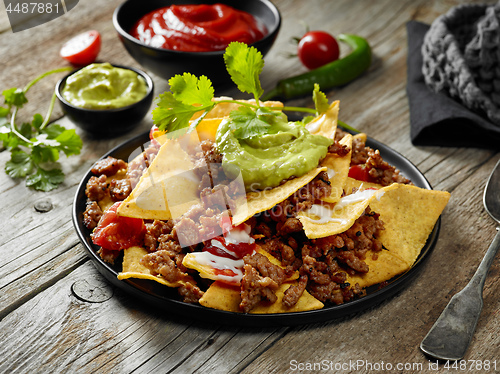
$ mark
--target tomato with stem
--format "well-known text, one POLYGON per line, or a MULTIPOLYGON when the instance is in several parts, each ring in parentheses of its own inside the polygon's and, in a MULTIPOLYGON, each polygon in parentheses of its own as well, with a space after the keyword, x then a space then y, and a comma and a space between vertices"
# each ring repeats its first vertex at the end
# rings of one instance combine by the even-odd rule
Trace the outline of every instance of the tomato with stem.
POLYGON ((328 63, 337 60, 339 57, 340 52, 338 42, 333 36, 326 32, 322 31, 308 31, 299 41, 297 49, 299 58, 303 65, 310 70, 315 69, 328 63))

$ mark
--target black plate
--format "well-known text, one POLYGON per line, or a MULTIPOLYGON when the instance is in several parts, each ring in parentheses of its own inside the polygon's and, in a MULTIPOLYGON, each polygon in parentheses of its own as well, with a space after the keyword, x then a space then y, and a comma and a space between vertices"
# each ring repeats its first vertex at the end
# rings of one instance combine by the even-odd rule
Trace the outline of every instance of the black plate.
MULTIPOLYGON (((321 322, 348 315, 368 308, 386 299, 402 289, 417 275, 423 264, 431 252, 438 238, 440 219, 436 224, 413 267, 403 274, 394 278, 384 287, 373 286, 367 289, 367 296, 341 305, 327 306, 319 310, 290 313, 272 314, 246 314, 221 311, 179 301, 176 290, 161 285, 153 281, 134 279, 122 281, 118 280, 117 276, 121 266, 111 266, 103 261, 96 252, 99 248, 93 244, 90 238, 90 231, 83 225, 83 214, 86 202, 85 189, 86 183, 93 174, 89 170, 78 187, 73 206, 73 222, 78 235, 86 250, 101 274, 115 286, 130 294, 139 303, 146 301, 156 308, 198 320, 203 320, 208 322, 244 326, 285 326, 321 322)), ((403 156, 387 146, 368 137, 366 144, 371 147, 379 150, 384 160, 397 168, 417 186, 428 189, 432 188, 422 173, 408 160, 403 156)), ((148 133, 144 133, 118 146, 105 154, 102 158, 109 156, 128 160, 131 153, 149 140, 148 133)))

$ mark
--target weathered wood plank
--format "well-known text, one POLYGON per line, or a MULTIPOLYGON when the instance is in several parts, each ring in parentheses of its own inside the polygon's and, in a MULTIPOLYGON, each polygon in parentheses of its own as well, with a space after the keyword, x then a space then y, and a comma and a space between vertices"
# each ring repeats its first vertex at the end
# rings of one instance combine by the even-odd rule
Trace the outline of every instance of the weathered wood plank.
MULTIPOLYGON (((85 303, 72 295, 70 286, 79 280, 103 280, 88 260, 73 230, 70 209, 77 184, 94 161, 114 146, 150 127, 151 119, 147 117, 136 131, 115 139, 97 140, 83 134, 84 148, 81 155, 61 160, 67 179, 60 188, 49 193, 33 192, 4 174, 0 175, 0 200, 9 224, 0 226, 0 333, 4 343, 0 347, 0 372, 152 372, 279 373, 292 371, 291 359, 298 363, 327 361, 342 364, 358 359, 373 364, 382 362, 424 365, 421 371, 414 368, 403 372, 429 373, 427 360, 417 346, 452 295, 463 287, 474 272, 494 233, 494 225, 482 208, 481 200, 485 179, 499 156, 493 152, 481 150, 412 146, 409 137, 409 119, 406 95, 406 22, 412 18, 428 23, 461 1, 387 0, 372 2, 357 0, 326 1, 276 0, 284 19, 279 37, 268 55, 262 77, 263 87, 269 90, 279 79, 305 71, 298 61, 284 56, 295 48, 288 40, 303 33, 302 19, 315 29, 359 34, 368 38, 373 48, 374 60, 369 72, 347 86, 328 91, 329 99, 341 99, 341 119, 402 153, 419 167, 436 188, 452 191, 452 200, 443 215, 439 241, 416 280, 394 297, 366 311, 327 323, 290 328, 246 329, 204 324, 170 315, 146 306, 117 290, 109 301, 98 304, 85 303), (47 213, 37 213, 32 206, 47 199, 55 206, 47 213)), ((2 57, 1 90, 13 86, 21 87, 38 74, 65 64, 58 56, 59 48, 66 39, 90 28, 98 29, 103 35, 103 49, 99 59, 138 67, 119 42, 111 23, 111 13, 120 0, 101 2, 96 12, 94 1, 81 1, 75 9, 57 21, 15 34, 5 29, 5 18, 0 4, 0 53, 2 57)), ((496 296, 500 291, 500 264, 497 258, 485 287, 485 308, 466 359, 495 360, 500 349, 498 338, 500 302, 496 296)), ((53 85, 59 77, 51 77, 30 92, 30 104, 23 109, 21 117, 45 111, 53 85)), ((156 94, 166 89, 167 82, 155 76, 156 94)), ((300 98, 288 104, 313 106, 310 98, 300 98)), ((8 152, 0 152, 0 166, 8 160, 8 152)), ((219 93, 243 98, 234 89, 219 93)), ((68 127, 74 126, 64 117, 60 122, 68 127)), ((365 366, 357 372, 370 372, 365 366)), ((54 118, 62 116, 58 108, 54 118)))
POLYGON ((286 328, 250 329, 223 327, 216 324, 203 324, 166 313, 151 306, 140 303, 116 288, 110 300, 100 303, 92 303, 81 301, 72 294, 71 287, 76 281, 85 280, 102 282, 101 286, 109 287, 91 263, 88 261, 46 290, 41 292, 0 321, 1 335, 12 337, 0 347, 1 358, 0 372, 30 371, 39 372, 50 368, 51 372, 67 372, 84 373, 97 371, 119 373, 136 371, 147 372, 154 370, 183 373, 193 371, 203 364, 212 366, 215 372, 226 373, 247 359, 265 350, 282 335, 286 328), (28 337, 36 337, 30 344, 30 350, 19 349, 28 337), (225 359, 213 364, 219 351, 225 359))

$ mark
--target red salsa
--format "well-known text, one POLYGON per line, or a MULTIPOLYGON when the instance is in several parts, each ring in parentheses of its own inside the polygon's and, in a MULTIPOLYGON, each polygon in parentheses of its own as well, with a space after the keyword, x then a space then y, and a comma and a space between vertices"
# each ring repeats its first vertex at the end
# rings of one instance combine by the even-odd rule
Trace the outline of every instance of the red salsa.
POLYGON ((267 33, 265 26, 259 24, 252 15, 223 4, 206 5, 174 5, 158 9, 145 15, 135 24, 130 33, 135 38, 150 46, 172 50, 195 52, 200 52, 224 50, 230 42, 237 41, 251 44, 263 38, 267 33))

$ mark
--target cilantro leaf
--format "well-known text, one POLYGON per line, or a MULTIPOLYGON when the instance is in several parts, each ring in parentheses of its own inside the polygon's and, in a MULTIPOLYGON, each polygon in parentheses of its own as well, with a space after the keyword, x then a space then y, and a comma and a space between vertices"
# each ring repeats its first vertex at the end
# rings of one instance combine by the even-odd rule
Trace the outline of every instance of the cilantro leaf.
POLYGON ((28 101, 23 90, 16 88, 10 88, 12 89, 4 90, 2 93, 5 99, 5 103, 12 106, 21 107, 26 103, 28 102, 28 101))
POLYGON ((209 111, 215 106, 215 102, 212 100, 214 96, 214 90, 209 79, 204 76, 199 78, 189 73, 185 73, 182 75, 177 75, 169 80, 171 91, 160 94, 157 102, 157 106, 153 111, 153 120, 160 130, 170 132, 181 130, 189 127, 189 122, 195 113, 202 111, 209 111))
POLYGON ((0 106, 0 143, 5 148, 10 149, 11 158, 5 165, 5 173, 13 178, 26 178, 26 185, 39 190, 48 191, 57 187, 64 179, 64 173, 56 166, 61 152, 67 155, 79 154, 82 147, 82 141, 75 130, 67 130, 62 126, 54 124, 47 126, 52 112, 55 96, 53 96, 46 119, 39 114, 33 115, 32 121, 16 125, 15 120, 18 110, 28 101, 26 95, 28 89, 47 75, 68 70, 70 68, 61 68, 44 73, 29 83, 24 90, 13 88, 2 91, 6 106, 0 106))
POLYGON ((10 112, 9 108, 1 107, 0 105, 0 117, 3 118, 7 117, 7 116, 10 112))
POLYGON ((180 101, 176 100, 171 92, 166 92, 159 95, 159 99, 157 102, 157 106, 152 112, 154 122, 158 127, 162 131, 172 132, 186 128, 189 126, 189 121, 194 114, 201 109, 190 105, 184 104, 180 101))
POLYGON ((37 164, 51 162, 56 162, 59 158, 59 151, 54 147, 48 146, 44 146, 43 142, 38 144, 39 145, 34 145, 32 148, 31 156, 34 163, 37 164))
POLYGON ((212 86, 211 82, 206 76, 202 76, 199 78, 189 73, 185 73, 182 75, 176 75, 169 80, 170 89, 174 97, 174 98, 187 105, 198 105, 204 107, 213 105, 212 100, 214 96, 214 89, 212 86))
POLYGON ((254 95, 255 100, 258 102, 259 98, 264 93, 260 83, 259 76, 264 66, 263 56, 256 48, 247 46, 245 43, 237 42, 232 42, 227 46, 224 56, 226 67, 233 81, 237 86, 240 91, 249 93, 254 95))
POLYGON ((25 138, 30 139, 33 135, 32 128, 30 124, 28 123, 23 123, 20 128, 19 131, 25 138))
POLYGON ((330 106, 328 100, 326 96, 323 92, 320 91, 320 86, 316 83, 314 84, 313 97, 313 101, 315 105, 315 108, 318 114, 324 113, 328 110, 330 106))
POLYGON ((38 113, 33 116, 33 120, 31 124, 35 129, 39 129, 43 122, 43 117, 39 114, 38 113))
MULTIPOLYGON (((76 133, 74 129, 68 130, 61 126, 63 130, 60 134, 55 137, 55 140, 60 144, 57 147, 58 150, 63 152, 67 156, 80 154, 81 149, 83 144, 81 138, 76 133)), ((50 125, 49 129, 55 126, 60 126, 58 125, 50 125)))
POLYGON ((34 188, 41 191, 49 191, 54 189, 58 187, 64 180, 64 175, 61 169, 55 168, 50 170, 46 170, 40 167, 38 167, 35 173, 31 174, 26 180, 26 186, 34 188))
POLYGON ((248 107, 243 106, 230 113, 231 120, 231 126, 234 131, 234 136, 239 139, 245 139, 249 138, 266 133, 271 125, 267 122, 262 119, 257 112, 248 107))
POLYGON ((10 160, 6 162, 5 169, 6 173, 12 178, 19 178, 24 177, 32 171, 33 167, 33 163, 31 159, 30 155, 23 151, 16 151, 12 152, 10 160))

